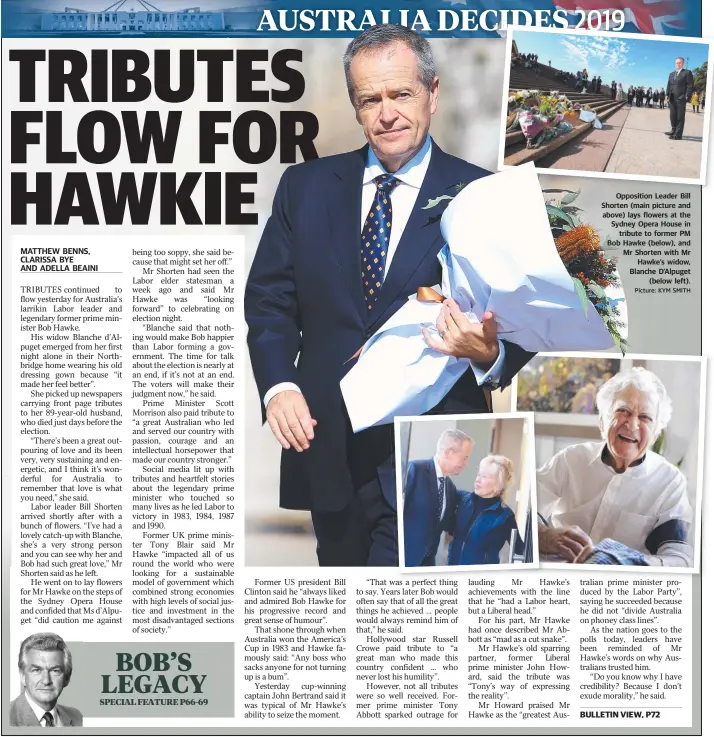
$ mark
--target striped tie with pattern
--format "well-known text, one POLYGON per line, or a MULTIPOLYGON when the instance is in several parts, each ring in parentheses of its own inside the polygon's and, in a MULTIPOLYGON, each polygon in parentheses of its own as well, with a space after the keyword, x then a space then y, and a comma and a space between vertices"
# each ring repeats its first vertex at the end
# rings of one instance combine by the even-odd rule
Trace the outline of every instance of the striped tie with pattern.
POLYGON ((363 227, 361 246, 361 271, 363 288, 368 310, 372 310, 375 304, 384 280, 385 267, 392 224, 392 213, 391 192, 401 181, 388 173, 376 177, 375 182, 377 188, 373 202, 363 227))

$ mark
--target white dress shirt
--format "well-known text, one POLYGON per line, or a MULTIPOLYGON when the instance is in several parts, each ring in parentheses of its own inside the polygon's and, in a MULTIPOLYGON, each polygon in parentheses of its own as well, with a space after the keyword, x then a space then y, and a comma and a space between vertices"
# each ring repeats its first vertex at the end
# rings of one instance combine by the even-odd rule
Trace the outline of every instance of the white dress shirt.
POLYGON ((45 723, 44 714, 48 711, 53 716, 53 727, 60 727, 64 726, 61 721, 58 715, 56 705, 50 710, 46 709, 38 704, 32 699, 27 691, 23 692, 27 702, 43 728, 49 726, 45 723))
POLYGON ((560 451, 537 471, 538 512, 555 527, 579 526, 596 544, 606 538, 611 538, 631 548, 642 552, 650 565, 691 566, 693 552, 687 540, 666 540, 658 547, 656 555, 650 555, 645 542, 652 531, 671 520, 692 523, 692 510, 688 499, 686 479, 676 467, 650 449, 642 462, 619 474, 601 459, 606 444, 602 442, 590 442, 571 446, 560 451))
MULTIPOLYGON (((392 213, 392 224, 390 232, 384 275, 386 277, 404 231, 417 199, 431 159, 431 139, 428 134, 426 140, 419 152, 394 174, 401 182, 391 191, 392 213)), ((363 178, 361 214, 361 223, 365 222, 372 206, 377 189, 375 179, 379 176, 387 173, 370 146, 363 178)))
MULTIPOLYGON (((429 134, 418 153, 393 175, 401 181, 391 192, 392 212, 392 226, 390 232, 384 275, 385 280, 406 226, 415 205, 430 163, 432 147, 429 134)), ((377 188, 374 180, 379 176, 387 173, 370 146, 363 178, 361 209, 361 223, 365 222, 371 208, 377 188)), ((491 383, 497 384, 500 379, 505 361, 505 349, 503 343, 498 340, 499 354, 490 370, 485 370, 472 362, 471 366, 478 384, 491 383)), ((263 399, 265 408, 275 395, 282 391, 291 390, 300 392, 300 388, 292 382, 282 382, 268 389, 263 399)))

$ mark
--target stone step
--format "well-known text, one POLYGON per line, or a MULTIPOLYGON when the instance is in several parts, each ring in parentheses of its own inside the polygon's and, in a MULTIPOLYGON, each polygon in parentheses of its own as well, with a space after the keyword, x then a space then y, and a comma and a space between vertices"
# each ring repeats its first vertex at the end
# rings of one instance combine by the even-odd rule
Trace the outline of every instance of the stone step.
MULTIPOLYGON (((590 93, 581 94, 575 92, 558 90, 558 93, 564 95, 572 102, 588 103, 593 100, 606 100, 608 101, 612 99, 610 95, 590 93)), ((541 89, 537 91, 541 94, 548 94, 552 91, 541 89)), ((519 90, 514 88, 509 88, 509 95, 512 95, 519 90)))
POLYGON ((609 116, 601 129, 592 128, 580 136, 567 143, 539 161, 537 166, 544 169, 563 169, 592 172, 604 172, 606 168, 632 110, 625 105, 609 116))
POLYGON ((554 82, 574 88, 574 81, 572 84, 562 79, 557 79, 547 66, 539 65, 540 74, 536 74, 534 70, 525 68, 520 66, 511 68, 509 78, 512 79, 526 80, 527 82, 536 84, 546 79, 549 83, 554 82))
MULTIPOLYGON (((520 143, 512 143, 509 147, 508 140, 510 134, 506 135, 506 147, 509 155, 504 156, 504 166, 514 166, 538 160, 543 158, 573 139, 592 129, 592 124, 575 119, 573 130, 561 136, 538 148, 527 149, 525 138, 519 130, 515 132, 520 138, 520 143)), ((621 101, 611 104, 598 112, 598 117, 602 122, 615 112, 623 107, 625 103, 621 101)))

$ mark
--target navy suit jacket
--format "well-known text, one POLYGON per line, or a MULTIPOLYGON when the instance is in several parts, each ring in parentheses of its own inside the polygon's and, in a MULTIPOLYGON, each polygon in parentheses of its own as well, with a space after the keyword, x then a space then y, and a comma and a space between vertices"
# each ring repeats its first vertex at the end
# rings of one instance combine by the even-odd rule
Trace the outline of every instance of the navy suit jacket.
POLYGON ((443 517, 438 506, 438 483, 434 459, 409 462, 404 490, 403 523, 405 566, 433 566, 442 531, 452 529, 453 519, 457 506, 457 491, 452 481, 446 476, 445 481, 445 505, 443 517))
MULTIPOLYGON (((393 426, 378 426, 354 435, 343 403, 339 383, 354 363, 349 359, 379 327, 395 313, 420 286, 441 283, 441 269, 436 257, 444 243, 439 227, 440 208, 423 210, 429 199, 455 192, 455 184, 470 182, 490 172, 442 152, 432 140, 432 153, 427 173, 374 309, 368 315, 360 274, 361 205, 364 170, 369 147, 288 167, 283 175, 246 284, 245 315, 249 328, 247 341, 253 370, 261 400, 269 389, 280 382, 293 382, 301 388, 317 427, 309 450, 299 453, 291 449, 282 453, 280 495, 281 507, 327 512, 345 509, 357 489, 379 477, 386 501, 396 510, 393 426)), ((488 412, 485 395, 469 370, 432 412, 488 412)), ((532 354, 507 343, 502 385, 506 385, 532 354)), ((489 217, 490 213, 475 213, 474 229, 478 232, 478 216, 489 217)))
POLYGON ((676 101, 681 101, 688 102, 692 95, 693 91, 693 76, 691 71, 683 68, 678 75, 674 71, 669 74, 666 93, 668 98, 672 98, 676 101))

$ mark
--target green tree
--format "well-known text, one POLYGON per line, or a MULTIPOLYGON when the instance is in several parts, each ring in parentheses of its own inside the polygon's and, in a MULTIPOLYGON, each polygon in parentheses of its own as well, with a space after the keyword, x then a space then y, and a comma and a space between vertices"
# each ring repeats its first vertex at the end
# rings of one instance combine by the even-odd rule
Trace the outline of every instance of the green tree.
POLYGON ((694 88, 700 96, 705 92, 707 83, 707 69, 708 63, 706 60, 701 66, 696 68, 693 70, 694 88))

